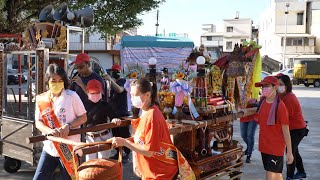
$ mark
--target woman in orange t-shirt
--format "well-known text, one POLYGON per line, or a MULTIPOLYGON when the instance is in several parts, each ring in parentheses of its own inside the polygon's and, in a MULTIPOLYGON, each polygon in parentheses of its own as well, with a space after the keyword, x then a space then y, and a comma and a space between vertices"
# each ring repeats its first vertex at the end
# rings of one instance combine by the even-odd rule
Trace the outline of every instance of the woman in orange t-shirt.
POLYGON ((278 74, 276 77, 278 78, 279 84, 278 92, 282 101, 283 101, 288 111, 289 119, 289 125, 291 140, 292 147, 292 151, 294 158, 293 164, 287 164, 287 177, 294 179, 306 178, 307 176, 304 169, 303 162, 298 149, 299 144, 304 137, 307 133, 306 123, 305 122, 300 104, 296 96, 292 92, 292 84, 290 80, 289 76, 282 74, 278 74), (295 169, 296 166, 298 172, 294 175, 295 169))
POLYGON ((162 153, 166 153, 165 149, 162 148, 161 143, 173 144, 172 143, 166 122, 161 112, 157 106, 157 89, 155 84, 153 85, 146 79, 138 79, 131 84, 131 97, 132 105, 142 110, 142 113, 140 117, 132 122, 133 128, 135 129, 134 142, 118 137, 114 137, 112 144, 116 146, 125 146, 137 153, 133 153, 134 165, 134 171, 142 180, 160 179, 167 180, 176 178, 178 174, 178 165, 175 163, 166 163, 155 157, 162 153))

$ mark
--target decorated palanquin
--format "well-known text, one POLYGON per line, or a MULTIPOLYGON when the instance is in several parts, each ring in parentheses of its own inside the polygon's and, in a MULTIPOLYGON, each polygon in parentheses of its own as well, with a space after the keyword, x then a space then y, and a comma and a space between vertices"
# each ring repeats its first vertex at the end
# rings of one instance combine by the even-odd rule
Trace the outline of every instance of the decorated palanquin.
POLYGON ((34 23, 28 26, 23 34, 23 49, 29 50, 33 50, 36 48, 40 41, 44 42, 48 48, 52 51, 66 51, 67 47, 67 28, 59 23, 57 22, 53 23, 45 22, 40 22, 38 23, 34 23))
POLYGON ((214 64, 210 64, 201 54, 193 53, 186 63, 178 67, 173 69, 173 76, 169 91, 159 93, 163 100, 159 102, 165 105, 162 110, 167 117, 174 145, 181 151, 188 161, 196 175, 197 179, 204 179, 209 177, 213 177, 217 178, 221 176, 228 175, 233 178, 237 178, 241 176, 240 169, 243 163, 241 159, 242 155, 242 147, 237 141, 232 139, 233 133, 233 121, 242 116, 242 113, 238 113, 237 108, 244 108, 249 99, 254 97, 253 82, 260 81, 255 78, 255 73, 261 74, 255 69, 259 69, 256 63, 260 62, 259 47, 253 42, 236 45, 232 53, 217 60, 214 64))

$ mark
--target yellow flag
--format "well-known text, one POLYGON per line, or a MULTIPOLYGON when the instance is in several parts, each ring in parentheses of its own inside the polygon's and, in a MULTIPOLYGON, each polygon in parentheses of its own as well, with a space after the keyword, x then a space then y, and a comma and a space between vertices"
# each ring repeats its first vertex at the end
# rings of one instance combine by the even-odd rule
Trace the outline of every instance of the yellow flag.
POLYGON ((253 79, 252 90, 252 98, 254 99, 258 99, 259 95, 259 88, 255 87, 255 83, 261 81, 262 65, 262 60, 260 55, 260 51, 257 52, 254 68, 253 75, 252 81, 253 79))

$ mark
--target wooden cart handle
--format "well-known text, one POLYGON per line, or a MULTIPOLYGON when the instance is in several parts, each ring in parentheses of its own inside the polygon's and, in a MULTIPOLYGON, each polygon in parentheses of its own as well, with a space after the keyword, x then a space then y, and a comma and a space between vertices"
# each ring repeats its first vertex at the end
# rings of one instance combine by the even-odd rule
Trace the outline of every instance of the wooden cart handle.
MULTIPOLYGON (((75 129, 70 129, 68 136, 85 133, 88 132, 95 132, 103 130, 110 129, 118 127, 128 126, 131 124, 131 120, 128 119, 130 118, 120 118, 122 119, 126 119, 120 122, 122 123, 119 125, 118 125, 114 123, 106 123, 93 126, 81 128, 75 129)), ((48 136, 52 136, 50 134, 48 135, 42 135, 30 137, 26 138, 26 142, 27 144, 34 143, 46 140, 48 139, 48 136)))

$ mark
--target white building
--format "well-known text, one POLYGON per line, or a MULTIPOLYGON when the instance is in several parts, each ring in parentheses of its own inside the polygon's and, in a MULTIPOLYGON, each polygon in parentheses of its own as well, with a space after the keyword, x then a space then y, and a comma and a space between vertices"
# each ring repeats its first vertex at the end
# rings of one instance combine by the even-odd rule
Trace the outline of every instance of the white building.
MULTIPOLYGON (((207 28, 207 27, 202 29, 208 31, 201 35, 201 42, 204 46, 206 51, 214 51, 215 49, 219 49, 221 53, 222 52, 232 52, 235 44, 240 43, 244 41, 248 41, 253 38, 252 37, 252 21, 253 20, 244 18, 240 19, 238 13, 237 14, 236 18, 232 19, 224 19, 224 25, 223 32, 215 32, 215 26, 211 28, 207 28), (214 30, 210 32, 210 29, 214 30)), ((208 26, 207 23, 206 26, 208 26)))
MULTIPOLYGON (((119 33, 115 36, 109 36, 106 38, 101 38, 101 34, 97 33, 93 33, 93 34, 86 33, 84 39, 84 49, 85 53, 87 53, 93 58, 99 61, 102 66, 106 69, 110 69, 111 68, 113 64, 120 64, 120 53, 119 49, 115 49, 114 46, 115 45, 120 42, 122 36, 133 35, 137 35, 137 31, 136 27, 122 33, 119 33)), ((82 37, 81 33, 72 33, 74 34, 70 34, 70 53, 75 54, 77 54, 81 52, 81 43, 82 37)))
POLYGON ((224 22, 224 35, 223 42, 224 46, 223 48, 223 52, 232 52, 235 44, 238 43, 240 44, 241 42, 248 41, 252 38, 252 20, 250 19, 241 19, 237 17, 234 19, 225 19, 224 22))
MULTIPOLYGON (((259 30, 259 44, 262 45, 261 55, 267 55, 271 58, 283 63, 285 68, 293 67, 294 60, 303 58, 306 56, 315 55, 316 49, 316 36, 310 30, 311 24, 319 20, 319 16, 312 19, 312 11, 311 6, 312 2, 297 0, 271 0, 271 5, 261 16, 259 30), (288 9, 288 14, 286 14, 286 9, 288 9), (286 39, 286 43, 284 43, 284 39, 286 39)), ((320 23, 318 23, 318 26, 314 25, 312 29, 320 35, 319 27, 320 23)))

